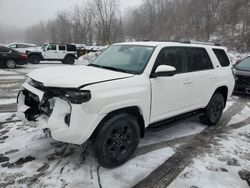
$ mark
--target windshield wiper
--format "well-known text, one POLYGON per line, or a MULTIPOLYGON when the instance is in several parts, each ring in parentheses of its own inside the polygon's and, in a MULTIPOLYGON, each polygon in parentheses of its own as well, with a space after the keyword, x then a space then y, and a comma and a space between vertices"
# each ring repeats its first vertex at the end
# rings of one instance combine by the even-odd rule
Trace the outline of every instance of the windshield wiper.
POLYGON ((128 73, 132 74, 136 74, 136 72, 134 71, 129 71, 118 68, 103 66, 95 64, 89 64, 89 66, 91 66, 105 69, 110 70, 116 71, 119 72, 128 73))

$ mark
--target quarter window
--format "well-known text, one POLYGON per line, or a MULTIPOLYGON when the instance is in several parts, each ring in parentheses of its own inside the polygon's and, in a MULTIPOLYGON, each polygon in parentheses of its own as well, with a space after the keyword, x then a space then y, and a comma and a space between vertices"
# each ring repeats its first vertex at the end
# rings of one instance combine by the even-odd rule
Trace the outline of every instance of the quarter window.
POLYGON ((214 52, 222 67, 226 67, 230 65, 230 61, 224 50, 220 49, 213 49, 214 52))
POLYGON ((188 70, 190 72, 201 71, 206 70, 213 69, 213 66, 210 58, 207 52, 204 48, 187 48, 188 50, 188 55, 189 59, 188 70))
POLYGON ((185 49, 183 48, 165 48, 163 49, 162 49, 158 56, 156 61, 156 65, 153 71, 154 72, 159 65, 168 65, 172 66, 176 68, 176 73, 185 73, 186 71, 186 56, 185 49))

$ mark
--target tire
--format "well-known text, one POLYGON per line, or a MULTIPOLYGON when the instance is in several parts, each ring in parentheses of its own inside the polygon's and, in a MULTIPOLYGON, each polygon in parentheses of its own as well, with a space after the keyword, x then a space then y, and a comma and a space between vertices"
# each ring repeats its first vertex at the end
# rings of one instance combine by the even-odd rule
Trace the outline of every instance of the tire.
POLYGON ((40 62, 40 57, 36 55, 31 55, 29 58, 29 62, 33 64, 39 64, 40 62))
POLYGON ((11 59, 8 59, 5 64, 8 69, 14 69, 16 67, 16 63, 15 60, 11 59))
POLYGON ((75 57, 71 55, 68 56, 67 55, 63 61, 64 65, 65 64, 73 65, 75 62, 75 57))
POLYGON ((106 168, 114 168, 119 166, 125 163, 132 155, 135 151, 139 143, 140 139, 140 132, 139 125, 137 120, 134 116, 127 114, 119 114, 114 116, 110 119, 103 123, 95 139, 93 148, 95 157, 100 165, 106 168))
POLYGON ((225 105, 225 103, 223 95, 220 93, 215 93, 211 99, 208 105, 204 110, 204 115, 200 116, 200 121, 205 124, 211 126, 216 125, 220 119, 222 115, 225 105))

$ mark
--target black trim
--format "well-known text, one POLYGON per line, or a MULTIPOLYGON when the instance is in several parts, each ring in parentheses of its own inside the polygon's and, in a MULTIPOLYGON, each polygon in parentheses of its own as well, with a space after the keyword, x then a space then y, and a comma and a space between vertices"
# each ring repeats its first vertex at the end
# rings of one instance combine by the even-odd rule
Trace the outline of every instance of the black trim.
POLYGON ((169 126, 169 124, 174 122, 186 119, 190 117, 197 116, 205 114, 204 113, 202 109, 200 109, 193 111, 189 112, 179 115, 169 118, 165 119, 155 123, 149 124, 148 128, 151 129, 160 129, 158 130, 165 128, 169 126))
POLYGON ((131 76, 127 77, 119 78, 107 80, 96 82, 91 83, 82 85, 83 86, 79 86, 78 89, 81 89, 90 85, 92 85, 106 82, 119 80, 133 77, 134 76, 131 76))

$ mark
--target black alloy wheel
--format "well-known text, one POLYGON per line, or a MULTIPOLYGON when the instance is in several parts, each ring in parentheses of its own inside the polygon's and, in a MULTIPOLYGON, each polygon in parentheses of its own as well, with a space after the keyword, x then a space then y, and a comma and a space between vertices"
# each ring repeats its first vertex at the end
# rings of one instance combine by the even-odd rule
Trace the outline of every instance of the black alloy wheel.
POLYGON ((132 155, 136 149, 139 143, 140 138, 140 134, 139 125, 137 120, 134 116, 127 114, 120 114, 116 115, 104 123, 97 136, 94 143, 94 150, 95 156, 100 165, 107 168, 113 168, 121 165, 127 161, 132 155))

